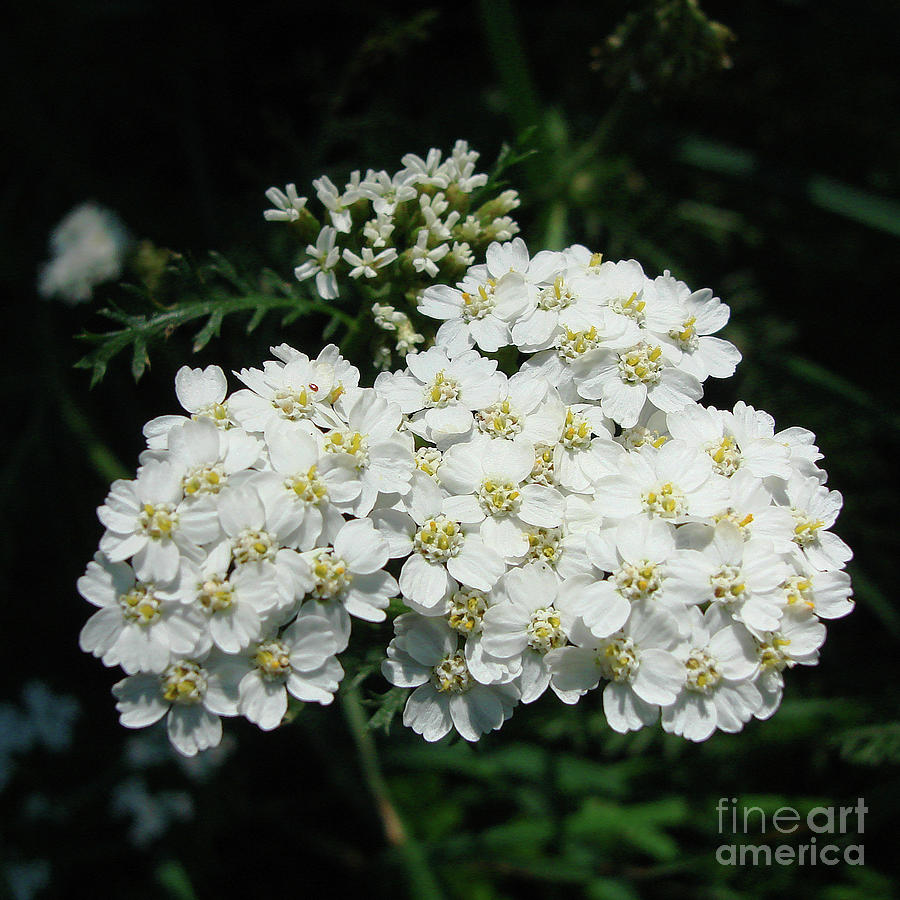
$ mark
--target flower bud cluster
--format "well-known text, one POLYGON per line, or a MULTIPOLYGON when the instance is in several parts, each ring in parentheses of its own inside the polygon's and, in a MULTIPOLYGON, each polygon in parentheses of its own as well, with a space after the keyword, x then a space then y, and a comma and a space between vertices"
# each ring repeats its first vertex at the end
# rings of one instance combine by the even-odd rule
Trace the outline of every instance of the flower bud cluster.
POLYGON ((318 294, 327 301, 338 297, 343 278, 379 285, 391 280, 393 286, 423 287, 434 279, 451 279, 461 274, 491 242, 508 240, 520 230, 508 214, 520 204, 515 191, 507 190, 473 206, 473 194, 488 183, 488 174, 474 172, 479 154, 460 139, 445 159, 439 149, 431 148, 424 159, 412 153, 402 157, 403 168, 393 174, 383 170, 353 171, 342 192, 326 175, 312 182, 325 217, 320 221, 307 207, 307 197, 299 196, 295 184, 265 192, 273 207, 264 213, 266 220, 293 224, 310 239, 303 262, 293 270, 300 282, 314 277, 318 294))

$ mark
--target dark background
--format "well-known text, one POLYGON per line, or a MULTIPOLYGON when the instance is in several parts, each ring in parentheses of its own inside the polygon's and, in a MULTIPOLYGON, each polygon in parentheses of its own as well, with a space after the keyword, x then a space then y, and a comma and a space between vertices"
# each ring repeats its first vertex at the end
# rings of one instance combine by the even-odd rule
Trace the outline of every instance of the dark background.
MULTIPOLYGON (((900 137, 896 51, 900 6, 883 1, 704 3, 705 14, 732 30, 735 41, 717 42, 714 31, 654 27, 650 15, 682 3, 458 3, 448 7, 398 3, 255 4, 239 15, 211 3, 37 1, 7 10, 1 45, 4 168, 0 207, 3 328, 2 580, 0 584, 0 896, 194 897, 271 893, 430 897, 434 880, 447 897, 732 898, 893 896, 900 752, 897 674, 898 445, 896 287, 900 137), (733 309, 728 334, 745 356, 736 378, 708 389, 706 401, 728 407, 738 398, 816 432, 833 487, 846 497, 837 530, 854 548, 855 614, 831 624, 819 668, 791 671, 784 706, 774 719, 696 747, 650 730, 624 739, 603 728, 595 699, 568 710, 548 696, 473 748, 460 743, 429 748, 398 725, 374 738, 391 793, 411 839, 399 849, 386 839, 340 707, 303 710, 294 724, 266 736, 244 721, 226 723, 230 749, 213 764, 184 769, 153 736, 139 739, 118 726, 109 689, 118 676, 77 650, 77 634, 90 611, 73 588, 102 531, 94 516, 117 460, 130 470, 142 446, 141 423, 175 407, 171 379, 190 354, 190 336, 178 333, 151 353, 152 369, 136 386, 123 357, 96 389, 74 364, 83 351, 72 335, 103 326, 92 308, 39 300, 34 284, 50 230, 69 209, 89 198, 116 210, 135 236, 199 257, 214 248, 250 271, 267 264, 287 273, 292 261, 262 220, 265 188, 328 173, 340 186, 352 168, 399 168, 401 155, 468 139, 486 167, 531 124, 538 153, 509 173, 524 202, 516 216, 531 250, 583 241, 612 258, 638 257, 650 275, 667 267, 694 287, 711 286, 733 309), (715 804, 721 795, 773 808, 868 802, 865 867, 724 869, 715 864, 715 804), (614 32, 623 39, 617 52, 604 42, 614 32)), ((250 337, 234 322, 191 363, 237 368, 259 362, 273 340, 315 350, 322 324, 304 319, 279 332, 275 320, 250 337)), ((376 676, 363 686, 366 695, 387 688, 376 676)))

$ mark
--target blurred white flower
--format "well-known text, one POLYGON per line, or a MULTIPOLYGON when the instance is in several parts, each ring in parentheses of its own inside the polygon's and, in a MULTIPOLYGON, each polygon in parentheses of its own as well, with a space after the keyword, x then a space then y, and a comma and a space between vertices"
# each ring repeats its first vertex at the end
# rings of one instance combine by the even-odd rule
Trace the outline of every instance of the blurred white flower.
POLYGON ((104 282, 116 279, 121 273, 124 259, 130 240, 124 225, 112 211, 91 203, 86 203, 75 208, 59 223, 50 236, 52 258, 40 268, 38 291, 44 298, 57 297, 70 305, 90 300, 94 287, 104 282))

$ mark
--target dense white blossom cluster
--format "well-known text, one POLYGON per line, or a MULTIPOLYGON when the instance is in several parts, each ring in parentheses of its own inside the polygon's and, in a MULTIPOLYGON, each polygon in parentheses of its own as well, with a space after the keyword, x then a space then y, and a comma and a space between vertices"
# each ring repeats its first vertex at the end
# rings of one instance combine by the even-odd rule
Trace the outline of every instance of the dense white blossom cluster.
MULTIPOLYGON (((398 609, 381 672, 392 685, 410 690, 402 721, 430 742, 454 731, 470 742, 501 726, 519 703, 529 704, 549 690, 568 705, 599 688, 608 725, 622 733, 660 722, 664 730, 697 741, 772 715, 780 703, 787 668, 816 664, 828 621, 852 611, 848 547, 831 530, 843 501, 828 488, 813 434, 799 427, 778 431, 771 416, 742 403, 724 411, 698 404, 705 378, 731 376, 740 356, 734 346, 716 336, 730 310, 708 290, 693 291, 668 273, 651 279, 636 261, 609 262, 579 246, 534 256, 520 239, 489 245, 485 264, 470 266, 456 287, 433 285, 420 294, 418 313, 442 321, 432 347, 407 356, 405 370, 380 373, 372 387, 361 387, 359 371, 331 345, 313 359, 283 343, 261 368, 235 372, 243 387, 230 395, 220 368, 180 369, 175 388, 185 415, 156 418, 143 429, 148 443, 135 479, 115 482, 98 515, 106 530, 78 590, 98 608, 81 633, 81 647, 127 674, 114 688, 123 725, 140 728, 166 716, 171 742, 188 756, 221 740, 221 716, 244 716, 265 730, 279 726, 292 698, 330 704, 344 674, 340 660, 357 620, 378 623, 398 609), (489 354, 512 345, 524 361, 507 376, 489 354)), ((403 178, 368 174, 357 190, 370 190, 378 215, 388 215, 416 178, 446 189, 450 168, 430 155, 426 161, 407 158, 403 178)), ((345 203, 322 186, 332 220, 330 241, 341 231, 345 203)), ((301 201, 289 189, 276 203, 288 219, 301 201)))

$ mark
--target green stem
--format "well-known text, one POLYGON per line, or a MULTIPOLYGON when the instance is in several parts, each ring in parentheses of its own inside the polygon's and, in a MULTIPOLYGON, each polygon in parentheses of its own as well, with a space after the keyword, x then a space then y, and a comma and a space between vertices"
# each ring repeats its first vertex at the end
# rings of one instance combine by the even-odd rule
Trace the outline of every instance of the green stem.
POLYGON ((67 387, 58 361, 59 355, 54 349, 55 336, 50 315, 44 303, 38 307, 38 328, 43 337, 39 342, 44 371, 48 379, 58 412, 69 431, 82 447, 93 469, 106 484, 121 478, 128 478, 131 474, 110 448, 97 436, 89 419, 74 402, 67 387))
POLYGON ((420 900, 441 900, 443 894, 431 869, 424 851, 406 829, 392 799, 379 762, 375 741, 367 727, 366 718, 358 688, 352 685, 341 693, 344 713, 356 746, 363 774, 381 820, 388 843, 398 854, 408 877, 410 897, 420 900))
POLYGON ((58 404, 58 408, 66 425, 83 447, 92 466, 104 482, 110 483, 118 479, 133 477, 132 475, 107 446, 97 438, 90 423, 84 414, 72 403, 66 390, 57 382, 56 387, 58 404))

